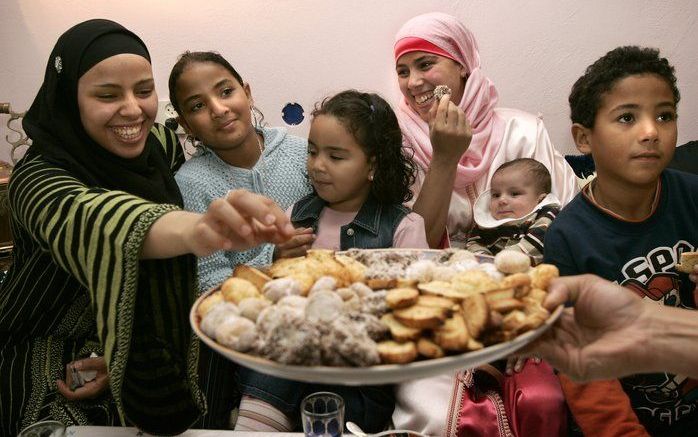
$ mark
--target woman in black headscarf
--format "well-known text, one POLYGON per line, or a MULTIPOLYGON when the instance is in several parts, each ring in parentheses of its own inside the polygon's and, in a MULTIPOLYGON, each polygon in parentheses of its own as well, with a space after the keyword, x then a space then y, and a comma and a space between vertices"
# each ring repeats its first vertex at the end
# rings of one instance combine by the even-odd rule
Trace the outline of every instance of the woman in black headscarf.
POLYGON ((16 435, 21 428, 48 417, 69 424, 130 424, 156 434, 177 434, 194 424, 206 407, 196 382, 198 348, 188 324, 188 313, 197 291, 195 255, 206 255, 221 249, 247 248, 262 241, 283 242, 293 231, 283 212, 268 199, 246 192, 235 192, 213 202, 206 214, 186 213, 172 173, 184 160, 174 133, 154 123, 157 102, 148 51, 137 35, 109 20, 92 20, 76 25, 60 37, 49 58, 42 86, 22 125, 34 143, 15 168, 9 186, 15 261, 0 289, 0 435, 16 435), (82 370, 97 370, 97 378, 72 392, 64 382, 66 364, 77 361, 82 370), (83 359, 93 353, 100 358, 83 359))

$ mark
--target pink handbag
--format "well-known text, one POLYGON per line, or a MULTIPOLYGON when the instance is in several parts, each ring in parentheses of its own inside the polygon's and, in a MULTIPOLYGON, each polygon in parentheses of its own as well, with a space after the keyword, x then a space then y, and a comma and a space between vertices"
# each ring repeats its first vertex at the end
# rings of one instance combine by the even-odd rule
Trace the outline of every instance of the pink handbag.
POLYGON ((489 364, 476 369, 460 372, 457 377, 457 382, 448 418, 446 435, 461 437, 486 437, 565 436, 567 431, 567 417, 564 398, 559 382, 552 369, 546 362, 537 363, 528 360, 521 372, 506 376, 489 364))

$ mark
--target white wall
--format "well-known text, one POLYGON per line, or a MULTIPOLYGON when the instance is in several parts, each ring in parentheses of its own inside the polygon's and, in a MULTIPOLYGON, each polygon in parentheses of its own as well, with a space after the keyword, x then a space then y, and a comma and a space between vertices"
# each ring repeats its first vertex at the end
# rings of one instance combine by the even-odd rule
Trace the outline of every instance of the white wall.
MULTIPOLYGON (((566 154, 574 151, 570 137, 567 98, 571 86, 587 65, 617 45, 635 44, 657 47, 675 65, 683 98, 679 108, 679 144, 698 138, 698 39, 695 34, 698 17, 698 4, 691 0, 660 2, 652 0, 543 0, 531 1, 483 0, 479 1, 333 0, 109 0, 0 0, 0 102, 11 101, 14 111, 27 109, 40 85, 47 58, 57 37, 70 26, 85 19, 99 17, 115 19, 142 37, 152 53, 158 94, 167 99, 167 80, 171 66, 183 49, 220 51, 252 86, 254 98, 272 125, 284 125, 280 109, 288 102, 299 102, 308 112, 316 101, 326 95, 350 87, 380 92, 394 104, 398 97, 392 53, 395 31, 409 18, 423 12, 442 11, 457 15, 474 33, 479 41, 483 67, 500 91, 500 105, 542 114, 555 145, 566 154)), ((299 135, 307 134, 308 118, 300 125, 290 129, 299 135)), ((6 117, 0 116, 0 141, 4 141, 6 117)), ((3 149, 0 160, 8 155, 3 149)))

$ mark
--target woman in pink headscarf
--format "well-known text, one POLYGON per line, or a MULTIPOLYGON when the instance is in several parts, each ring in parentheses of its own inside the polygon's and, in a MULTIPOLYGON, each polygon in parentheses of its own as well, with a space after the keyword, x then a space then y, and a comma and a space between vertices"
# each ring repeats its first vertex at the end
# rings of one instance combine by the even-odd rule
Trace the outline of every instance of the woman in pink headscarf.
MULTIPOLYGON (((412 148, 420 170, 416 186, 419 195, 412 209, 424 217, 430 246, 439 247, 445 243, 443 236, 448 235, 453 245, 464 244, 473 223, 473 205, 480 194, 488 189, 492 174, 502 164, 517 158, 532 158, 546 165, 552 177, 552 191, 564 205, 572 199, 578 190, 576 176, 564 159, 555 149, 540 118, 519 110, 496 108, 498 97, 495 87, 482 71, 476 42, 472 34, 454 17, 441 13, 429 13, 410 19, 397 33, 395 48, 396 69, 402 96, 398 113, 407 148, 412 148), (451 94, 436 101, 433 90, 439 85, 449 86, 451 94)), ((418 380, 400 385, 397 389, 393 420, 397 428, 407 428, 431 435, 480 436, 564 435, 566 431, 566 416, 563 396, 557 379, 547 363, 534 364, 529 361, 519 373, 503 374, 491 366, 418 380)))
POLYGON ((407 146, 414 150, 414 158, 420 169, 416 186, 418 193, 413 210, 424 217, 430 247, 442 247, 446 227, 452 246, 463 246, 473 223, 473 205, 480 194, 488 189, 492 174, 502 164, 517 158, 533 158, 544 164, 551 173, 553 192, 563 205, 569 202, 578 191, 577 180, 573 171, 552 144, 541 119, 529 113, 512 109, 496 108, 499 95, 491 80, 487 78, 481 68, 477 44, 471 32, 454 17, 443 13, 430 13, 411 18, 397 33, 395 47, 396 70, 400 89, 404 97, 399 104, 398 115, 407 146), (437 103, 433 91, 437 85, 447 85, 451 91, 450 97, 445 96, 437 103))

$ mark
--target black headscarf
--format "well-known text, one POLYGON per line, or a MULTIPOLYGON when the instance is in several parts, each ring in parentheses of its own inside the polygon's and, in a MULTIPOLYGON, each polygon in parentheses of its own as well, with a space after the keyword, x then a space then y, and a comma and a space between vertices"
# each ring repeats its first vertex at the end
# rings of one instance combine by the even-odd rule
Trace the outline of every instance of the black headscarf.
POLYGON ((150 61, 150 56, 142 40, 136 35, 117 23, 102 19, 93 19, 79 24, 66 31, 58 40, 49 58, 43 83, 33 103, 23 120, 23 128, 33 142, 27 153, 30 157, 39 154, 47 160, 67 170, 86 185, 124 191, 154 202, 182 205, 182 198, 160 142, 152 133, 148 135, 144 149, 140 156, 128 159, 117 156, 102 147, 87 134, 81 122, 77 99, 78 81, 83 74, 99 62, 117 54, 130 53, 139 55, 150 61))

